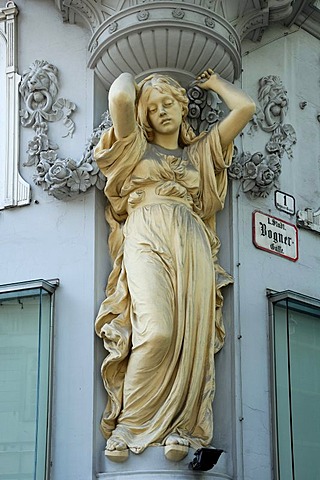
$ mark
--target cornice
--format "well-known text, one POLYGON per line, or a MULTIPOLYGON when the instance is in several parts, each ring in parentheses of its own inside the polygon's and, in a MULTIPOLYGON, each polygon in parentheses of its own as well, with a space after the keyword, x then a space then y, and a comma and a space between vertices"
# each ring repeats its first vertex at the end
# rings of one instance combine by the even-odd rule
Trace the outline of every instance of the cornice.
POLYGON ((302 27, 303 29, 317 38, 320 39, 320 14, 313 17, 310 16, 303 12, 295 19, 295 24, 302 27))
POLYGON ((239 76, 241 68, 240 50, 242 41, 246 38, 256 41, 260 41, 264 32, 271 24, 279 22, 286 24, 293 20, 319 38, 320 30, 313 18, 304 16, 305 0, 298 0, 292 5, 292 0, 251 0, 244 4, 235 0, 228 2, 220 0, 177 0, 173 1, 159 0, 85 0, 54 0, 63 15, 64 21, 72 22, 81 16, 93 35, 88 46, 90 54, 88 66, 94 69, 108 90, 112 81, 124 70, 129 71, 137 76, 155 71, 179 74, 177 79, 184 83, 209 66, 214 68, 227 79, 232 81, 239 76), (180 60, 189 48, 189 55, 195 62, 180 60), (193 51, 188 45, 190 36, 194 45, 193 51), (195 51, 199 45, 203 48, 195 51))
POLYGON ((100 2, 94 2, 91 0, 55 0, 56 5, 62 13, 64 22, 68 22, 73 23, 73 17, 76 13, 81 17, 89 29, 93 32, 96 30, 103 21, 103 15, 100 2), (72 20, 70 19, 72 14, 72 20))
POLYGON ((253 34, 255 36, 252 39, 256 41, 261 39, 261 36, 264 30, 268 27, 269 23, 269 8, 265 8, 260 10, 252 10, 248 12, 242 17, 238 19, 235 27, 241 41, 245 38, 253 34))
POLYGON ((293 10, 292 4, 292 0, 269 0, 268 4, 269 10, 269 22, 272 23, 280 22, 286 20, 291 14, 293 10))
POLYGON ((14 2, 12 1, 8 1, 5 7, 1 7, 0 10, 0 21, 5 21, 11 19, 12 19, 18 15, 18 9, 14 2))
POLYGON ((100 25, 94 34, 89 44, 91 55, 88 66, 94 69, 107 88, 118 75, 124 70, 134 74, 139 80, 139 75, 146 75, 154 71, 170 73, 185 86, 201 71, 210 66, 227 79, 232 81, 239 76, 241 71, 240 40, 237 33, 228 21, 214 12, 202 7, 179 2, 158 1, 130 7, 118 12, 100 25))

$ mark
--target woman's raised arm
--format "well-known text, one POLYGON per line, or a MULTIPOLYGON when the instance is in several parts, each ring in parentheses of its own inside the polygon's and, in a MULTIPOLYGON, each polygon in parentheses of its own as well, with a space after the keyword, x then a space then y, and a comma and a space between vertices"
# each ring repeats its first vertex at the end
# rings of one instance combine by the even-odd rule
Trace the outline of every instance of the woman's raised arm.
POLYGON ((225 149, 243 129, 255 113, 256 106, 253 100, 244 92, 209 69, 199 76, 197 85, 202 88, 208 90, 212 90, 220 96, 230 110, 229 114, 219 123, 218 127, 222 148, 225 149))
POLYGON ((109 107, 110 113, 113 123, 115 135, 118 140, 126 137, 132 133, 136 125, 135 110, 136 88, 136 84, 132 75, 128 73, 123 73, 112 83, 109 93, 109 107))

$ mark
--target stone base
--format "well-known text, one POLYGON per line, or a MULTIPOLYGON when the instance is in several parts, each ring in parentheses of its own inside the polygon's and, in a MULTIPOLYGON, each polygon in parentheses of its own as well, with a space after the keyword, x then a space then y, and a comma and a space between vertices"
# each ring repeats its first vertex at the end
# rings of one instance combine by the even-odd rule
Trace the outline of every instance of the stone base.
POLYGON ((104 453, 101 456, 100 473, 96 473, 96 479, 103 480, 153 480, 157 479, 178 480, 190 480, 198 478, 202 480, 232 480, 231 476, 227 474, 227 461, 228 455, 224 452, 219 459, 218 463, 211 470, 206 472, 194 471, 189 469, 189 463, 193 461, 195 450, 190 447, 187 455, 181 461, 168 460, 165 456, 165 447, 149 447, 142 453, 137 455, 129 451, 128 459, 122 463, 116 463, 107 459, 104 453))
POLYGON ((107 450, 105 450, 105 455, 109 460, 117 463, 121 463, 126 461, 128 459, 129 455, 129 450, 127 449, 119 451, 115 450, 113 451, 107 450))
POLYGON ((178 462, 188 455, 189 451, 189 447, 187 447, 183 445, 167 445, 164 449, 164 455, 166 459, 171 461, 172 462, 178 462))
POLYGON ((165 446, 165 450, 164 453, 167 460, 173 461, 177 462, 180 461, 188 455, 189 447, 180 445, 167 445, 169 446, 165 446))

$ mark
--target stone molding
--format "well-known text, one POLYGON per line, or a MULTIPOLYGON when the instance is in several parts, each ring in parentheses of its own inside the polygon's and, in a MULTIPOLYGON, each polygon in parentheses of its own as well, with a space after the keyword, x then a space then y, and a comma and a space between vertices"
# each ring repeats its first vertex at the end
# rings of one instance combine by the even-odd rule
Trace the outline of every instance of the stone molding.
POLYGON ((3 158, 0 173, 0 209, 18 206, 26 205, 30 203, 30 185, 22 179, 18 170, 19 160, 19 101, 18 88, 20 77, 17 72, 17 20, 18 10, 14 2, 9 1, 4 8, 0 8, 0 47, 4 52, 5 71, 0 72, 2 88, 5 92, 6 104, 2 106, 2 119, 3 123, 1 135, 2 151, 1 155, 3 158))
POLYGON ((79 15, 85 22, 91 31, 94 32, 99 26, 103 20, 103 15, 102 15, 100 2, 93 2, 89 0, 56 0, 56 3, 62 12, 64 16, 65 21, 70 21, 70 11, 73 12, 78 13, 79 15))
POLYGON ((241 41, 247 37, 254 41, 260 41, 262 37, 264 30, 268 27, 269 23, 269 8, 265 8, 260 10, 252 10, 248 12, 242 17, 238 19, 235 27, 241 41))
POLYGON ((261 0, 257 2, 226 2, 222 0, 176 0, 172 2, 167 0, 115 0, 112 4, 107 0, 54 0, 65 21, 74 22, 77 16, 81 17, 91 31, 92 37, 89 46, 90 57, 87 65, 95 71, 102 82, 108 90, 112 82, 121 72, 127 71, 135 75, 138 79, 152 72, 166 73, 173 76, 184 86, 188 85, 193 78, 208 67, 213 68, 225 78, 232 81, 239 77, 241 69, 240 42, 245 38, 260 41, 264 31, 272 23, 286 21, 293 13, 292 0, 261 0))
POLYGON ((315 211, 311 208, 310 207, 303 210, 299 210, 297 213, 297 225, 301 228, 308 229, 306 230, 311 230, 319 234, 320 234, 320 208, 319 208, 315 211))
POLYGON ((164 73, 174 76, 182 85, 186 86, 202 71, 209 66, 214 69, 224 77, 231 81, 239 77, 241 70, 240 41, 236 32, 230 24, 219 15, 202 7, 180 2, 157 1, 144 4, 143 8, 139 5, 128 8, 117 13, 101 24, 94 34, 89 45, 90 57, 88 66, 94 69, 101 80, 108 89, 115 78, 123 71, 127 71, 135 75, 138 81, 144 76, 155 72, 164 73))
POLYGON ((269 20, 270 18, 270 23, 274 23, 283 21, 288 18, 291 14, 293 10, 293 8, 292 4, 295 3, 290 0, 269 0, 268 3, 270 11, 269 20))
POLYGON ((112 5, 105 0, 96 1, 90 0, 55 0, 66 21, 73 22, 72 13, 81 17, 91 31, 92 37, 88 46, 90 54, 88 66, 94 70, 107 90, 115 78, 124 71, 134 74, 138 81, 144 76, 154 72, 165 73, 174 77, 184 86, 188 85, 199 73, 209 67, 213 68, 225 78, 232 81, 240 76, 241 70, 240 40, 236 31, 225 17, 225 8, 223 0, 190 0, 186 2, 179 0, 174 1, 162 0, 149 1, 139 0, 120 0, 112 5))
MULTIPOLYGON (((292 0, 261 0, 252 4, 257 8, 253 8, 249 1, 245 7, 241 4, 236 7, 236 3, 227 9, 224 0, 179 0, 182 11, 185 5, 202 7, 217 14, 236 25, 241 39, 249 35, 252 40, 256 41, 260 40, 262 33, 269 24, 284 21, 291 18, 293 10, 292 0)), ((163 0, 119 0, 119 2, 111 5, 108 0, 54 0, 57 6, 61 12, 64 20, 73 23, 73 14, 78 14, 85 22, 91 31, 94 33, 100 24, 122 10, 135 6, 141 5, 145 6, 154 3, 162 3, 163 0)))
MULTIPOLYGON (((148 3, 162 1, 164 0, 121 0, 112 4, 107 0, 55 0, 55 4, 62 14, 64 21, 72 23, 74 22, 74 15, 77 14, 83 19, 91 31, 95 31, 97 27, 97 22, 101 23, 120 11, 127 8, 139 5, 143 6, 148 3)), ((179 0, 182 5, 187 4, 200 6, 212 11, 226 18, 224 0, 179 0)))
POLYGON ((197 479, 206 480, 233 480, 228 471, 228 454, 223 453, 214 467, 208 471, 197 471, 188 469, 189 463, 193 461, 195 450, 190 448, 187 456, 183 461, 177 462, 167 460, 164 453, 166 447, 158 446, 151 446, 145 450, 141 455, 135 455, 130 453, 127 461, 123 463, 118 463, 110 462, 105 456, 103 452, 101 453, 100 466, 100 472, 96 474, 96 479, 105 480, 119 480, 128 479, 143 480, 158 479, 193 480, 197 479))

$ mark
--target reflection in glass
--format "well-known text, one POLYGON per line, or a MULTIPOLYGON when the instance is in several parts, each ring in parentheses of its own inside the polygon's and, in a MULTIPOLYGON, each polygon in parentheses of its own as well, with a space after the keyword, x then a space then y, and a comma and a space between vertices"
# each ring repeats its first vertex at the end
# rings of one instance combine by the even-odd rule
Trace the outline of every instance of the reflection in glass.
POLYGON ((41 287, 37 289, 0 294, 0 466, 0 479, 31 480, 44 480, 46 473, 46 462, 47 446, 50 358, 50 343, 51 295, 41 287))
POLYGON ((320 480, 320 307, 299 301, 289 297, 274 303, 274 356, 275 394, 277 433, 278 479, 283 480, 320 480))

